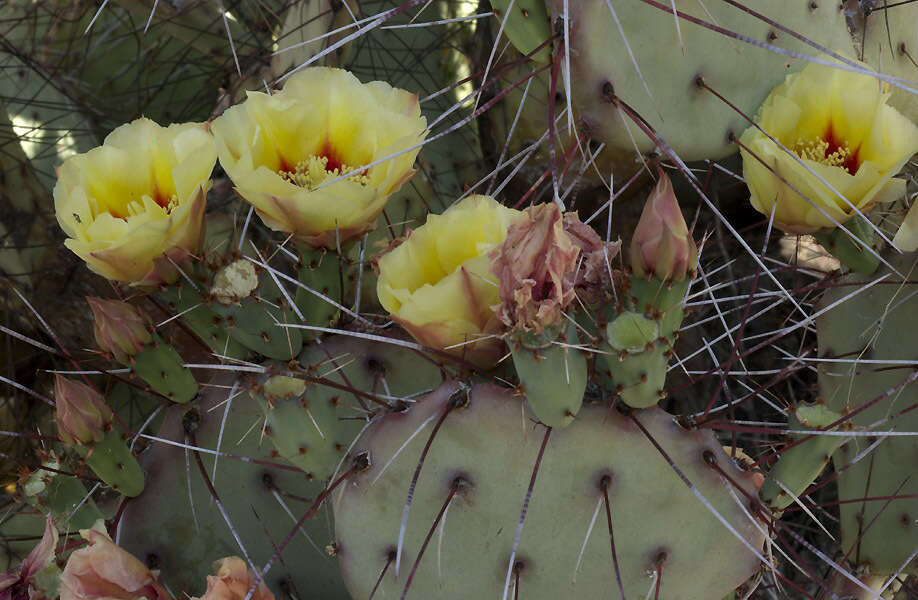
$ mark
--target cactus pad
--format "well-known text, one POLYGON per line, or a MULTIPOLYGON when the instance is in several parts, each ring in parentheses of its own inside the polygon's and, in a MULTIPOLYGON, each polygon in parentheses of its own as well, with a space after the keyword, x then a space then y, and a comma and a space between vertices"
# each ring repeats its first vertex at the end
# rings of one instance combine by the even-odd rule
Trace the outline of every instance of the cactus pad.
MULTIPOLYGON (((606 484, 612 516, 617 559, 626 598, 643 598, 654 585, 653 574, 662 562, 661 598, 719 600, 754 573, 758 565, 763 537, 744 508, 748 502, 738 490, 731 496, 728 486, 704 460, 715 460, 746 492, 755 494, 751 475, 737 470, 710 433, 683 430, 657 408, 634 412, 634 416, 699 491, 743 540, 738 540, 699 501, 631 418, 595 405, 585 406, 570 427, 553 430, 545 448, 527 512, 516 557, 520 599, 605 598, 617 587, 606 520, 597 520, 590 536, 591 520, 601 509, 606 484), (582 560, 577 557, 587 537, 582 560)), ((414 494, 405 531, 401 572, 389 565, 374 599, 423 598, 502 598, 520 512, 546 430, 522 418, 520 399, 496 387, 481 384, 471 389, 468 404, 447 414, 429 450, 414 494), (420 563, 407 596, 401 593, 427 533, 454 485, 457 490, 420 563)), ((446 384, 407 411, 386 416, 375 422, 359 441, 356 449, 369 451, 373 466, 347 482, 342 492, 334 495, 338 552, 345 580, 354 598, 367 598, 386 564, 396 552, 405 497, 432 422, 461 390, 456 384, 446 384), (426 428, 398 452, 412 434, 426 423, 426 428)))

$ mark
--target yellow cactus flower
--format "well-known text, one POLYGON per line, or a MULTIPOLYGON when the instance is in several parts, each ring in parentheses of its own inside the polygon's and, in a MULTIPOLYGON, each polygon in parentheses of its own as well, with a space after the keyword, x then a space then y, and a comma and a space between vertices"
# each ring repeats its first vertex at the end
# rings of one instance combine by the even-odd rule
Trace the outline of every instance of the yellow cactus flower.
POLYGON ((384 309, 416 339, 426 346, 447 350, 481 366, 492 366, 500 356, 503 342, 489 335, 500 330, 501 325, 492 308, 500 302, 497 278, 491 270, 490 252, 503 242, 511 225, 520 222, 524 217, 523 212, 503 206, 489 196, 469 196, 440 215, 429 214, 426 224, 413 231, 403 243, 379 259, 377 294, 384 309))
POLYGON ((774 210, 774 225, 789 233, 810 233, 842 223, 857 213, 852 206, 864 213, 879 203, 895 200, 905 193, 905 181, 893 178, 918 148, 918 127, 887 103, 891 92, 888 85, 871 76, 812 63, 799 72, 790 75, 772 91, 760 109, 756 122, 843 196, 842 198, 754 126, 749 128, 740 137, 744 176, 750 190, 752 206, 767 216, 774 210), (775 172, 797 189, 800 195, 779 179, 775 172))
POLYGON ((202 124, 174 124, 164 128, 145 117, 117 128, 108 135, 101 146, 67 159, 58 170, 58 179, 53 191, 57 220, 68 237, 64 245, 84 260, 93 271, 111 280, 140 285, 149 285, 173 281, 178 275, 172 262, 179 264, 196 251, 202 236, 206 197, 216 156, 213 138, 202 124))
POLYGON ((212 123, 220 161, 241 196, 253 206, 266 225, 275 230, 295 234, 298 239, 317 248, 358 236, 370 228, 384 207, 389 196, 414 175, 413 164, 420 148, 410 150, 362 170, 343 180, 321 187, 342 175, 417 145, 426 137, 426 119, 421 116, 417 96, 379 81, 363 84, 349 71, 322 67, 305 68, 290 77, 281 91, 272 95, 249 90, 246 101, 227 110, 212 123))

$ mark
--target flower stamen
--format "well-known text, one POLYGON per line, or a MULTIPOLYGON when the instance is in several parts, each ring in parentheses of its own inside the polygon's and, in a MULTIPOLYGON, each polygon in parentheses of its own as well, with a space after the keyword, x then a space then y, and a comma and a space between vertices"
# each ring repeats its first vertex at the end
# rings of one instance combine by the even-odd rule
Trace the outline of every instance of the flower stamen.
MULTIPOLYGON (((342 162, 336 161, 331 165, 328 157, 313 155, 308 158, 297 163, 292 170, 282 169, 279 173, 284 179, 296 185, 310 190, 315 188, 327 181, 339 177, 342 173, 353 172, 354 168, 342 162)), ((370 180, 364 171, 350 176, 346 179, 366 186, 370 184, 370 180)))
POLYGON ((830 145, 828 141, 822 139, 812 140, 799 139, 793 146, 793 151, 801 158, 812 160, 824 165, 844 168, 845 170, 850 172, 848 163, 852 157, 852 153, 850 149, 847 145, 838 146, 830 154, 830 145))

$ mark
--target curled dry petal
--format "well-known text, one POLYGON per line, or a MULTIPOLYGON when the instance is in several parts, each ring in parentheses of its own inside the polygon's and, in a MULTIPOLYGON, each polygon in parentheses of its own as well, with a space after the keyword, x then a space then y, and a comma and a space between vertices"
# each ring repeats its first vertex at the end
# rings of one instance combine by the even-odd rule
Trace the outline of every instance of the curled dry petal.
POLYGON ((30 581, 34 575, 51 564, 54 560, 55 550, 58 540, 58 533, 54 525, 52 516, 49 514, 46 519, 45 530, 40 541, 21 564, 0 575, 0 600, 25 600, 35 594, 30 581))
POLYGON ((109 537, 97 530, 80 530, 81 537, 89 541, 90 546, 74 551, 70 556, 60 579, 60 600, 101 600, 106 599, 129 600, 170 600, 170 597, 163 587, 157 583, 151 571, 135 557, 113 543, 109 537))
MULTIPOLYGON (((207 577, 207 589, 205 595, 199 600, 244 600, 255 578, 254 574, 240 557, 227 557, 217 561, 213 564, 215 575, 207 577)), ((250 600, 274 600, 274 595, 262 581, 257 586, 250 600)))
POLYGON ((511 226, 503 243, 491 253, 491 270, 498 277, 500 303, 494 311, 505 325, 514 329, 541 331, 560 322, 563 309, 574 299, 574 283, 580 249, 564 229, 563 216, 557 204, 547 203, 524 210, 525 219, 511 226))
POLYGON ((604 301, 611 292, 618 271, 613 270, 613 259, 618 255, 621 245, 620 239, 613 242, 604 242, 592 228, 580 221, 575 213, 565 213, 564 218, 564 228, 575 246, 579 248, 582 256, 575 280, 575 290, 582 301, 587 305, 594 306, 604 301))
POLYGON ((85 444, 101 441, 113 419, 113 413, 99 392, 87 384, 70 379, 56 373, 54 388, 56 409, 55 418, 62 441, 71 444, 85 444))

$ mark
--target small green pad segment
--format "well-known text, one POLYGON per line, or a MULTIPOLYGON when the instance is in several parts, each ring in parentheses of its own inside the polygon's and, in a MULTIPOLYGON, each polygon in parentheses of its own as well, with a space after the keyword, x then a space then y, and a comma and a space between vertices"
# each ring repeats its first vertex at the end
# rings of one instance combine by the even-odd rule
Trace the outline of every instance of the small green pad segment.
MULTIPOLYGON (((318 292, 340 304, 343 296, 341 286, 342 278, 340 270, 344 266, 331 251, 323 250, 301 250, 302 265, 298 271, 298 281, 312 290, 318 292)), ((338 318, 340 310, 329 302, 305 289, 297 286, 295 302, 307 325, 325 327, 332 325, 338 318)), ((313 339, 318 333, 303 330, 307 339, 313 339)))
POLYGON ((637 312, 650 316, 658 321, 660 337, 666 338, 672 344, 674 334, 680 327, 684 317, 682 303, 688 289, 689 279, 677 282, 665 282, 656 278, 648 279, 636 277, 632 277, 630 295, 637 312))
MULTIPOLYGON (((552 431, 543 454, 527 510, 515 559, 521 564, 519 598, 538 600, 619 598, 603 505, 605 480, 625 598, 645 598, 657 560, 663 558, 662 600, 719 600, 760 569, 760 561, 751 548, 763 555, 765 525, 750 518, 744 493, 754 494, 754 474, 738 469, 709 430, 684 430, 659 408, 637 411, 633 414, 694 487, 743 540, 738 539, 699 500, 631 418, 600 405, 586 405, 570 426, 552 431), (744 491, 733 490, 705 460, 710 456, 744 491)), ((521 427, 521 400, 508 390, 485 384, 472 388, 467 407, 453 409, 443 421, 427 453, 407 517, 399 573, 390 563, 373 598, 399 599, 421 547, 457 478, 463 481, 420 560, 407 599, 502 599, 521 511, 546 428, 521 427)), ((396 549, 408 490, 433 423, 460 386, 449 382, 405 411, 375 419, 354 448, 369 453, 373 465, 345 481, 334 501, 338 555, 345 580, 353 598, 367 598, 396 549)), ((517 597, 513 577, 506 598, 517 597)))
MULTIPOLYGON (((843 436, 829 435, 816 435, 782 453, 775 466, 770 471, 762 487, 760 495, 764 502, 774 510, 783 510, 795 502, 794 497, 799 498, 824 470, 836 450, 848 440, 843 436)), ((826 427, 841 418, 841 415, 830 410, 823 404, 804 404, 797 407, 792 424, 794 429, 816 429, 826 427)), ((800 438, 798 435, 790 437, 792 441, 800 438)))
MULTIPOLYGON (((494 0, 491 4, 495 14, 500 21, 504 21, 504 33, 521 54, 528 55, 552 36, 551 24, 544 0, 494 0), (511 11, 508 17, 507 10, 511 11)), ((530 57, 540 64, 549 62, 551 57, 551 45, 546 45, 530 57)))
MULTIPOLYGON (((562 346, 552 343, 545 347, 532 349, 523 346, 513 351, 512 356, 515 367, 530 407, 541 422, 550 427, 565 427, 573 421, 581 407, 587 383, 587 360, 583 352, 575 348, 562 346)), ((575 327, 570 325, 565 343, 575 346, 579 343, 575 327)))
POLYGON ((664 347, 660 340, 658 323, 633 312, 627 311, 622 313, 606 327, 608 346, 605 354, 613 387, 616 392, 626 404, 634 408, 646 408, 657 404, 665 384, 667 362, 664 347))
POLYGON ((174 402, 181 404, 187 403, 197 394, 198 386, 196 381, 190 370, 184 367, 184 361, 172 345, 171 346, 154 333, 152 342, 140 352, 133 357, 134 361, 131 365, 132 372, 149 385, 152 390, 167 397, 174 402))
POLYGON ((112 428, 101 441, 90 446, 77 446, 78 452, 83 455, 86 463, 101 480, 112 487, 116 491, 128 497, 134 497, 140 494, 144 488, 144 475, 136 459, 117 428, 112 428))
MULTIPOLYGON (((77 530, 91 527, 96 520, 102 518, 101 513, 92 498, 87 498, 87 491, 83 483, 79 478, 44 469, 35 469, 23 487, 25 501, 36 507, 43 513, 51 512, 59 530, 77 530)), ((52 469, 61 469, 60 463, 53 455, 42 464, 52 469)))

